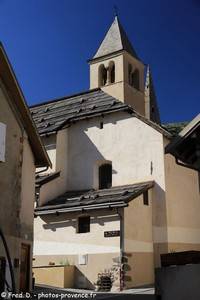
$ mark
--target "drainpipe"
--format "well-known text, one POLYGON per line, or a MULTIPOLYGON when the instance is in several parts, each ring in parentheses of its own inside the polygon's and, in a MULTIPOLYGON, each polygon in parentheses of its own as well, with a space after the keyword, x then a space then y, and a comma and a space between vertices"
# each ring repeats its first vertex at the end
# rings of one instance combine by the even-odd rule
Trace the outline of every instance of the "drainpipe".
POLYGON ((124 286, 124 282, 123 275, 124 277, 123 266, 123 237, 124 239, 123 234, 123 217, 120 213, 118 209, 117 208, 117 212, 119 216, 120 220, 120 291, 122 291, 124 286))
POLYGON ((12 285, 12 292, 15 293, 16 293, 16 289, 15 282, 14 273, 12 264, 10 254, 6 240, 2 230, 1 229, 0 227, 0 236, 2 240, 6 254, 9 266, 10 273, 11 277, 12 285))

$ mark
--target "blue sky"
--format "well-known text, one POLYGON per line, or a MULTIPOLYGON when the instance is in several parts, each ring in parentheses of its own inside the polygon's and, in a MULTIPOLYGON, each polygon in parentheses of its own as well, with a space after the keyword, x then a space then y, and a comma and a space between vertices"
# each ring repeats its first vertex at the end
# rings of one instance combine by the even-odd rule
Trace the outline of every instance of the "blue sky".
POLYGON ((166 122, 191 120, 200 110, 200 4, 199 0, 143 0, 137 1, 131 0, 11 0, 0 0, 0 37, 13 67, 28 104, 32 104, 87 90, 89 86, 89 68, 86 61, 93 56, 114 18, 114 5, 117 5, 121 22, 140 58, 151 65, 162 121, 166 122))

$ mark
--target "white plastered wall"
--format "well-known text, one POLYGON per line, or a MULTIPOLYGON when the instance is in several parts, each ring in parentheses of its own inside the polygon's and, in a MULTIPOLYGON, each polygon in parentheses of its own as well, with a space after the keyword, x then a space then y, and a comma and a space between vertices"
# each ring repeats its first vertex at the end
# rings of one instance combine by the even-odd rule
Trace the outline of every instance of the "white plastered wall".
POLYGON ((126 113, 120 112, 100 118, 96 118, 84 121, 80 121, 68 128, 58 132, 57 137, 56 164, 56 170, 62 172, 60 177, 44 185, 41 190, 41 204, 45 203, 68 190, 81 190, 95 188, 97 187, 97 180, 98 174, 96 166, 100 161, 111 161, 113 169, 113 186, 117 186, 150 180, 155 180, 155 186, 153 194, 153 211, 157 213, 153 213, 154 238, 156 242, 160 242, 160 236, 166 240, 165 191, 164 157, 163 142, 163 135, 159 132, 135 117, 130 116, 126 113), (104 123, 103 129, 100 129, 99 124, 103 121, 104 123))

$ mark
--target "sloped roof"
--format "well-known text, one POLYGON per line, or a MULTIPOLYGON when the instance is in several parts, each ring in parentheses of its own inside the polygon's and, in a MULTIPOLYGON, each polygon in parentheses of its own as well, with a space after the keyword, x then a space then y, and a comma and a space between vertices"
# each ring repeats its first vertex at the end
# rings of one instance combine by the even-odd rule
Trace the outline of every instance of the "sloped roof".
POLYGON ((125 104, 116 99, 99 89, 95 89, 83 93, 67 97, 37 105, 30 108, 32 116, 36 124, 38 130, 40 134, 50 133, 50 132, 59 130, 65 124, 70 123, 85 118, 104 113, 129 109, 129 107, 125 104))
POLYGON ((200 114, 198 114, 188 125, 184 127, 174 139, 167 145, 165 149, 165 153, 170 153, 176 157, 178 165, 182 163, 181 162, 187 167, 200 171, 200 114))
POLYGON ((39 187, 51 181, 60 176, 60 171, 56 172, 54 172, 47 174, 36 174, 35 179, 36 186, 39 187))
POLYGON ((174 137, 178 135, 179 133, 189 122, 176 122, 174 123, 170 123, 162 124, 162 127, 170 133, 172 133, 170 134, 174 137))
POLYGON ((34 123, 32 120, 29 109, 27 106, 26 102, 15 75, 10 63, 3 46, 0 41, 0 77, 4 85, 9 92, 13 107, 15 108, 18 113, 20 117, 20 121, 21 121, 27 133, 31 148, 34 155, 36 168, 37 167, 51 166, 51 162, 41 140, 34 123))
POLYGON ((136 53, 129 40, 126 33, 123 28, 117 16, 116 16, 112 24, 106 34, 99 48, 93 58, 94 59, 122 50, 125 50, 130 54, 136 58, 138 58, 136 53))
POLYGON ((66 125, 70 125, 77 121, 91 118, 121 111, 124 111, 134 116, 163 134, 167 137, 170 138, 171 135, 167 131, 157 124, 147 119, 143 116, 139 114, 130 106, 124 103, 109 95, 100 89, 96 89, 88 91, 82 93, 38 104, 30 107, 31 113, 37 127, 39 134, 42 135, 54 133, 61 129, 66 125))
POLYGON ((147 182, 137 183, 136 184, 128 185, 113 187, 109 189, 96 190, 78 191, 69 191, 49 202, 43 206, 35 208, 35 215, 43 215, 59 213, 63 213, 79 211, 85 211, 95 209, 115 208, 120 207, 124 207, 128 205, 128 202, 132 200, 140 195, 149 189, 153 187, 154 183, 152 180, 147 182))

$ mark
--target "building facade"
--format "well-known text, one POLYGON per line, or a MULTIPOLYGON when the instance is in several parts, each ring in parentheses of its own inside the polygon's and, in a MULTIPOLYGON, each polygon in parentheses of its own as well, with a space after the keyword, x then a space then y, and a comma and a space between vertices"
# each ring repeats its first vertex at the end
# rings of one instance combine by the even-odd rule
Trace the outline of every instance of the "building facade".
POLYGON ((154 284, 154 268, 160 266, 160 253, 200 248, 199 232, 200 228, 198 213, 200 207, 198 173, 192 170, 184 170, 176 164, 172 156, 164 152, 165 146, 170 142, 172 135, 160 125, 160 117, 150 68, 145 66, 139 58, 130 43, 117 17, 116 17, 94 57, 90 61, 90 91, 36 105, 30 108, 32 115, 52 162, 52 168, 36 176, 37 194, 37 206, 35 210, 35 233, 34 250, 35 266, 69 263, 76 266, 76 288, 95 288, 101 273, 112 273, 112 290, 154 284))
POLYGON ((0 180, 1 194, 0 201, 1 205, 0 216, 0 231, 1 235, 0 248, 1 270, 0 269, 1 283, 1 291, 7 288, 5 281, 6 280, 11 288, 16 291, 21 290, 26 291, 32 288, 32 265, 33 233, 34 204, 35 194, 35 171, 36 167, 50 166, 51 164, 34 125, 20 89, 10 65, 2 45, 0 43, 0 180), (9 260, 8 255, 10 256, 11 270, 9 268, 9 260), (6 242, 9 253, 6 253, 6 249, 5 242, 6 242), (12 275, 14 280, 11 281, 12 275))

